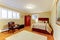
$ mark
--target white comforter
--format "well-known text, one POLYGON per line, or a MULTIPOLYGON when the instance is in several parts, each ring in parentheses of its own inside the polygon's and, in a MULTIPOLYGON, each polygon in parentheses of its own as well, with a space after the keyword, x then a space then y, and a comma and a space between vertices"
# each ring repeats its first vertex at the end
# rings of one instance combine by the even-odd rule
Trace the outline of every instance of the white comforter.
POLYGON ((34 23, 33 25, 32 23, 32 28, 36 28, 45 30, 46 28, 46 23, 34 23))
POLYGON ((50 34, 52 30, 50 27, 48 23, 35 23, 33 24, 32 24, 31 28, 36 28, 48 31, 50 34))

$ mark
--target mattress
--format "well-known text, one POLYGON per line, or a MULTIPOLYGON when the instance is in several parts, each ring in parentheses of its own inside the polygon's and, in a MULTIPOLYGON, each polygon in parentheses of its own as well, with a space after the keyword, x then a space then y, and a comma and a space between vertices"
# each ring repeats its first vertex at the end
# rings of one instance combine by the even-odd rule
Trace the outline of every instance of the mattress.
POLYGON ((50 33, 52 32, 52 30, 48 23, 36 23, 32 24, 31 28, 37 28, 38 29, 45 30, 50 33))
POLYGON ((24 30, 20 32, 13 35, 6 38, 4 39, 7 40, 47 40, 47 38, 48 37, 37 34, 24 30))

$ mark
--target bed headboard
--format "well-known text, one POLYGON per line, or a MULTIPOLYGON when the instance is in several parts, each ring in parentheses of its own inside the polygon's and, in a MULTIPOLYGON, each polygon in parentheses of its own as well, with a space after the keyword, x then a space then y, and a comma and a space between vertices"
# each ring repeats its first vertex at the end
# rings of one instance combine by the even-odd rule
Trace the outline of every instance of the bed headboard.
POLYGON ((38 22, 39 20, 43 21, 47 21, 49 24, 49 18, 38 18, 38 22))

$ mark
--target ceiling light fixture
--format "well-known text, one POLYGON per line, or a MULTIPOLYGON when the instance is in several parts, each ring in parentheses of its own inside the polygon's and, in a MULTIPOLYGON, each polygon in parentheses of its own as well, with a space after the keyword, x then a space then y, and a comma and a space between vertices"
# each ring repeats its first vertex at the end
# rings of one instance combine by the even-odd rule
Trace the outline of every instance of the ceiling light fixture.
POLYGON ((25 8, 30 9, 34 9, 35 7, 35 5, 29 4, 25 6, 27 7, 25 8))

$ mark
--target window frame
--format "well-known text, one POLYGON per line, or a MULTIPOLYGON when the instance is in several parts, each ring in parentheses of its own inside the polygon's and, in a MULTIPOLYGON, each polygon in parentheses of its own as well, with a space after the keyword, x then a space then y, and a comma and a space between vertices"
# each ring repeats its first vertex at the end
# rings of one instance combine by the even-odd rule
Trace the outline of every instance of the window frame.
POLYGON ((16 20, 20 19, 20 13, 20 12, 10 9, 2 7, 0 7, 0 13, 1 11, 0 15, 0 19, 5 20, 9 20, 9 19, 13 20, 18 19, 16 20), (7 18, 2 18, 2 9, 6 9, 7 11, 7 15, 6 13, 7 18), (11 10, 12 12, 12 17, 10 19, 8 16, 8 11, 11 10), (16 14, 17 15, 18 12, 19 14, 19 19, 18 17, 17 19, 18 16, 16 16, 16 17, 15 19, 13 16, 13 11, 16 12, 16 14))

